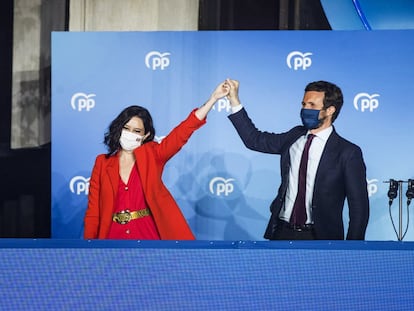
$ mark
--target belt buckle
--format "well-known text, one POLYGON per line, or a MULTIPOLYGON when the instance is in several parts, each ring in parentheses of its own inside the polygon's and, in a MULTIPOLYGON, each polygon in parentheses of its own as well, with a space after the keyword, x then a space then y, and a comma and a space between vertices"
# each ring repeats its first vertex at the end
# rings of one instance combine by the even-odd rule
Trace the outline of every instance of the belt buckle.
POLYGON ((291 227, 294 231, 298 232, 302 232, 303 231, 303 227, 300 225, 292 224, 291 227))
POLYGON ((130 214, 129 210, 124 210, 115 214, 115 216, 113 218, 117 223, 122 224, 126 224, 130 222, 131 220, 131 212, 130 214))
POLYGON ((304 231, 308 231, 312 230, 312 225, 308 224, 304 224, 306 225, 293 225, 294 232, 295 231, 300 232, 304 231))

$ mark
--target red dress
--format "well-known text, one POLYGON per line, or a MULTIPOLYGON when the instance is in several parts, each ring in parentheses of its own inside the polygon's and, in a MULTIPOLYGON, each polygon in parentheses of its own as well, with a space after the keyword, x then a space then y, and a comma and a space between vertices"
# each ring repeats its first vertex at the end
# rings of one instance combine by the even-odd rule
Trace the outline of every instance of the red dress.
MULTIPOLYGON (((114 213, 123 211, 124 210, 128 210, 131 212, 141 210, 147 208, 143 191, 140 177, 138 173, 136 165, 134 165, 131 171, 128 182, 126 185, 119 176, 119 180, 117 196, 115 200, 115 208, 114 213)), ((137 219, 134 219, 125 224, 120 224, 117 222, 113 221, 107 238, 110 239, 124 239, 147 240, 159 240, 160 237, 153 218, 151 214, 149 216, 145 216, 137 219)))

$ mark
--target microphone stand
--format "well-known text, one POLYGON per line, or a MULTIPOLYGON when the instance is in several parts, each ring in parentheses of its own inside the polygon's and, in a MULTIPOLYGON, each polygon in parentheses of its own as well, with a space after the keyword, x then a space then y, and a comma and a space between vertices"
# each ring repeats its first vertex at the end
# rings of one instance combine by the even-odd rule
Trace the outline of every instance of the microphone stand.
POLYGON ((403 234, 403 225, 402 221, 403 211, 403 191, 402 187, 404 182, 408 182, 408 189, 406 194, 407 198, 407 216, 409 220, 409 212, 408 207, 411 201, 414 196, 414 180, 411 179, 407 181, 390 179, 389 181, 385 181, 385 183, 389 183, 390 187, 388 192, 389 202, 389 211, 394 231, 397 236, 398 241, 402 241, 405 236, 407 232, 408 227, 408 219, 407 221, 407 228, 403 234), (391 206, 393 201, 399 195, 399 227, 398 234, 394 223, 391 210, 391 206))
POLYGON ((402 187, 403 181, 401 180, 398 181, 399 185, 399 189, 398 187, 399 195, 399 231, 398 240, 401 241, 402 241, 403 237, 402 228, 402 222, 403 204, 403 194, 402 187))

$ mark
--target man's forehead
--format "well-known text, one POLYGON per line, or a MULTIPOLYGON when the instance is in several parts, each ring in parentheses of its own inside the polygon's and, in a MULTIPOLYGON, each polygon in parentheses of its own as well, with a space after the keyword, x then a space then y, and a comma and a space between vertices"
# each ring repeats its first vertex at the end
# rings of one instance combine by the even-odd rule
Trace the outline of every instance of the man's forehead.
POLYGON ((324 92, 312 91, 306 91, 304 95, 304 101, 319 101, 324 99, 325 94, 324 92))

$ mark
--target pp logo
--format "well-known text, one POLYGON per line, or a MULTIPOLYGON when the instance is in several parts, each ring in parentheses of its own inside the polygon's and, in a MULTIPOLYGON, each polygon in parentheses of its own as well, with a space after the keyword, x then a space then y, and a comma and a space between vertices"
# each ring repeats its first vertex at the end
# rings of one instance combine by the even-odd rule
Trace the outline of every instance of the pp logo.
POLYGON ((231 108, 231 106, 229 101, 226 97, 222 97, 224 98, 219 99, 215 105, 214 104, 213 108, 215 111, 217 106, 217 111, 220 112, 224 110, 227 112, 229 112, 231 108))
POLYGON ((298 51, 294 51, 290 53, 289 53, 286 60, 288 67, 292 69, 292 65, 294 70, 302 69, 305 70, 309 67, 311 66, 312 62, 311 58, 309 56, 313 55, 310 52, 304 53, 298 51))
POLYGON ((71 99, 71 105, 74 110, 80 111, 84 110, 89 111, 93 108, 95 107, 95 101, 93 97, 97 96, 94 94, 87 94, 79 92, 74 94, 71 99))
POLYGON ((214 195, 220 196, 223 195, 226 197, 230 195, 234 190, 234 186, 232 182, 236 179, 232 178, 226 179, 222 177, 215 177, 210 181, 209 186, 209 188, 210 192, 214 195))
POLYGON ((170 61, 169 57, 167 57, 171 54, 167 52, 165 53, 161 53, 157 51, 152 51, 147 54, 145 58, 145 63, 147 68, 154 70, 161 69, 159 70, 163 70, 170 65, 170 61))
POLYGON ((368 196, 370 197, 375 194, 378 190, 378 184, 377 186, 378 179, 374 179, 368 180, 367 178, 367 186, 368 196))
POLYGON ((82 176, 76 176, 72 178, 69 185, 70 189, 71 192, 76 194, 77 195, 83 194, 88 195, 89 191, 89 187, 90 177, 88 178, 86 178, 82 176))
POLYGON ((356 110, 359 110, 359 106, 362 113, 363 112, 368 109, 369 109, 370 112, 373 112, 373 110, 379 107, 379 101, 377 97, 381 96, 378 94, 369 95, 368 93, 360 93, 355 96, 353 103, 356 110))

